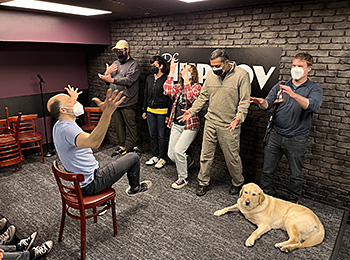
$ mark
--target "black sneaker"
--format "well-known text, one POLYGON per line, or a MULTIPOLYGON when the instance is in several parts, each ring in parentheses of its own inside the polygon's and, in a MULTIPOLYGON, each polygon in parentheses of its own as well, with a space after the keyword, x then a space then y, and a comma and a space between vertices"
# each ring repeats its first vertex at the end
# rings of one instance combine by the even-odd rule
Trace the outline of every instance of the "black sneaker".
POLYGON ((21 251, 28 251, 32 245, 36 238, 37 232, 35 232, 28 237, 28 238, 20 240, 20 241, 17 245, 18 250, 21 251))
POLYGON ((199 185, 196 191, 196 195, 198 196, 202 196, 206 194, 208 190, 209 191, 210 190, 209 186, 210 185, 206 186, 199 185))
POLYGON ((123 155, 127 153, 127 150, 126 149, 119 146, 112 154, 111 157, 113 157, 119 155, 123 155))
POLYGON ((34 258, 32 259, 36 259, 49 253, 53 246, 53 242, 51 241, 47 241, 42 244, 42 245, 35 247, 32 249, 34 253, 34 258))
POLYGON ((132 151, 133 152, 137 154, 139 156, 141 156, 141 151, 138 147, 134 147, 132 151))
POLYGON ((152 182, 150 181, 144 181, 138 186, 139 187, 135 189, 131 189, 130 187, 126 189, 126 194, 129 196, 135 196, 143 192, 147 192, 152 185, 152 182))
MULTIPOLYGON (((102 208, 106 206, 111 204, 110 200, 109 202, 108 200, 107 202, 101 205, 96 207, 97 209, 97 211, 102 208)), ((98 214, 98 216, 100 216, 104 215, 107 211, 107 209, 103 211, 98 214)))
POLYGON ((229 194, 231 195, 238 194, 240 191, 242 187, 242 185, 238 186, 235 186, 231 184, 230 188, 229 189, 229 194))

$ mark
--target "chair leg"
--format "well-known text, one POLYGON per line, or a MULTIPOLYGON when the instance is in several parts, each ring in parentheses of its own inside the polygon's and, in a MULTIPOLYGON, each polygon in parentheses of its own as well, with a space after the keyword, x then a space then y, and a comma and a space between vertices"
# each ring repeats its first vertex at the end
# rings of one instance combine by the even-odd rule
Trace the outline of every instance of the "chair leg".
POLYGON ((39 141, 41 153, 42 158, 43 162, 44 164, 45 162, 43 150, 42 141, 39 141))
MULTIPOLYGON (((97 223, 97 216, 98 215, 94 216, 94 223, 97 223)), ((94 207, 93 209, 93 213, 94 215, 97 211, 96 207, 94 207)))
POLYGON ((85 211, 82 215, 82 211, 80 216, 81 228, 81 260, 85 260, 86 256, 86 226, 85 211))
POLYGON ((63 233, 65 222, 66 212, 67 208, 66 210, 66 205, 64 202, 62 205, 62 212, 61 221, 59 235, 58 242, 61 242, 62 240, 63 233))
POLYGON ((18 165, 14 164, 15 172, 17 172, 17 166, 18 165))
POLYGON ((114 237, 117 236, 117 229, 116 214, 115 200, 113 197, 112 202, 112 209, 111 207, 112 211, 113 225, 114 234, 114 237))

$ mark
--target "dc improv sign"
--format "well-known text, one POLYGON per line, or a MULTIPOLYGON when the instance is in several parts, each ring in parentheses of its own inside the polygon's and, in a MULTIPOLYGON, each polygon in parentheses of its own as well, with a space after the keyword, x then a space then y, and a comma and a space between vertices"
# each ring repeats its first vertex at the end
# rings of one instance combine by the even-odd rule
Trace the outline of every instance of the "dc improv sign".
MULTIPOLYGON (((282 48, 276 47, 255 47, 253 48, 225 48, 229 55, 230 61, 235 61, 238 66, 246 70, 249 74, 252 87, 252 96, 265 98, 272 87, 278 82, 280 57, 282 52, 282 48)), ((197 68, 199 75, 199 83, 203 83, 209 70, 211 70, 209 59, 210 55, 214 48, 161 48, 161 54, 169 63, 173 57, 178 64, 177 70, 175 71, 174 80, 177 82, 178 72, 182 66, 188 62, 189 63, 197 66, 197 68)))

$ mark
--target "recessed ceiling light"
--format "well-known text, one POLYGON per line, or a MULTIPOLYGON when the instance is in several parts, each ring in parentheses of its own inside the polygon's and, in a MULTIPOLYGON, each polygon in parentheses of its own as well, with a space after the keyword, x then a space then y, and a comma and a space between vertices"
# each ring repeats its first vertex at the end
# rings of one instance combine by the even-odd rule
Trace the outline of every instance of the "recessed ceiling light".
POLYGON ((203 1, 207 1, 205 0, 179 0, 187 3, 190 3, 203 1))
POLYGON ((32 0, 12 0, 14 1, 10 1, 2 3, 1 4, 1 5, 13 7, 25 8, 39 10, 56 12, 63 13, 79 15, 88 16, 107 14, 112 13, 111 11, 100 10, 96 9, 81 7, 63 4, 42 1, 32 0))

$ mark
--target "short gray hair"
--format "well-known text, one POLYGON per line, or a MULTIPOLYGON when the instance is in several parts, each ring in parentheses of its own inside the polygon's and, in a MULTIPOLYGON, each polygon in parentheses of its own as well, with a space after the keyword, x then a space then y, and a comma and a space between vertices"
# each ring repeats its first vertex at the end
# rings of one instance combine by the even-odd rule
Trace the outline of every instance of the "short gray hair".
POLYGON ((52 117, 53 117, 58 120, 60 116, 60 110, 61 104, 60 100, 56 100, 51 104, 50 105, 50 111, 49 111, 52 117))
POLYGON ((226 50, 222 49, 217 49, 213 51, 210 56, 210 60, 213 60, 219 57, 220 57, 222 63, 223 62, 224 62, 230 59, 229 58, 227 51, 226 53, 226 50))

